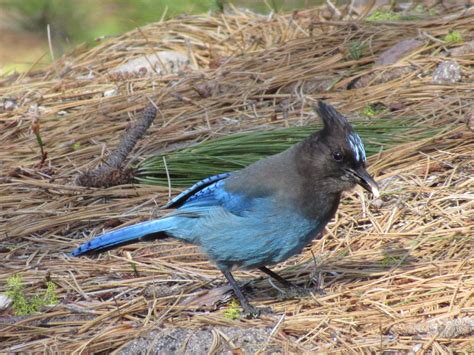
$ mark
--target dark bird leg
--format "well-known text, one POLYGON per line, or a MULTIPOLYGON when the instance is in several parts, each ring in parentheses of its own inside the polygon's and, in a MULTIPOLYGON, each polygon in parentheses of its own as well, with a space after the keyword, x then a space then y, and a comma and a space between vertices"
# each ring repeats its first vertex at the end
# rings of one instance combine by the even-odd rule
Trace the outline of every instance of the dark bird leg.
POLYGON ((309 295, 313 292, 320 293, 324 292, 318 287, 314 288, 307 288, 296 285, 287 280, 271 270, 266 267, 260 267, 259 270, 263 272, 280 283, 288 289, 282 294, 282 299, 300 297, 305 297, 309 295))
POLYGON ((258 269, 263 272, 272 278, 279 282, 284 286, 288 288, 292 288, 296 287, 296 286, 276 273, 266 267, 263 266, 258 269))
POLYGON ((243 293, 237 283, 230 271, 226 270, 222 270, 223 273, 226 278, 232 287, 236 296, 238 299, 243 309, 246 316, 249 317, 256 317, 259 315, 259 311, 254 307, 250 304, 247 298, 243 293))

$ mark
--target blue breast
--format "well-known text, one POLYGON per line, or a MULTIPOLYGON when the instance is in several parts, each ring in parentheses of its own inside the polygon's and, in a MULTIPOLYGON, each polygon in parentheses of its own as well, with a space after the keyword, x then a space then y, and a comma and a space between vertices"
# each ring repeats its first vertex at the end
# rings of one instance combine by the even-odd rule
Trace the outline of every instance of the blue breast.
POLYGON ((202 247, 218 265, 230 268, 237 266, 245 268, 252 268, 279 263, 300 252, 316 235, 320 230, 320 223, 306 219, 296 212, 286 209, 276 208, 270 199, 261 199, 254 202, 255 210, 243 212, 239 217, 220 210, 213 211, 206 221, 199 226, 198 230, 204 229, 213 231, 202 235, 200 242, 202 247))

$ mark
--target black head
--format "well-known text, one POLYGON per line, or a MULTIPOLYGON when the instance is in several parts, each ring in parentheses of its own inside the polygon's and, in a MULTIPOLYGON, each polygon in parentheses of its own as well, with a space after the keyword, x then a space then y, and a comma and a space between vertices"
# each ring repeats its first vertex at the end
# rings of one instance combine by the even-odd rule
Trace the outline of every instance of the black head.
POLYGON ((310 169, 309 175, 320 182, 323 182, 324 188, 331 192, 340 192, 350 189, 358 184, 368 191, 378 196, 379 192, 377 184, 365 169, 366 161, 366 156, 364 146, 360 138, 348 121, 343 115, 336 111, 334 107, 321 101, 314 108, 324 123, 324 128, 320 131, 314 134, 304 141, 302 146, 307 168, 310 169))

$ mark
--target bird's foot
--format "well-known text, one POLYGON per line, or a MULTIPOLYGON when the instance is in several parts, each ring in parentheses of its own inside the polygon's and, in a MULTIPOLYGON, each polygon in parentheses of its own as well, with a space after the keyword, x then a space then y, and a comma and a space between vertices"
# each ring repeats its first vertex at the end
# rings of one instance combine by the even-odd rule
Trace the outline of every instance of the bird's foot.
POLYGON ((280 293, 279 298, 281 300, 291 299, 298 298, 302 298, 314 295, 324 295, 326 294, 324 290, 318 287, 304 287, 293 285, 291 287, 287 288, 282 292, 280 293))
POLYGON ((246 305, 248 306, 243 307, 243 310, 242 317, 248 319, 253 319, 258 318, 262 315, 267 314, 271 314, 273 313, 271 308, 269 307, 258 307, 258 308, 251 305, 246 305))

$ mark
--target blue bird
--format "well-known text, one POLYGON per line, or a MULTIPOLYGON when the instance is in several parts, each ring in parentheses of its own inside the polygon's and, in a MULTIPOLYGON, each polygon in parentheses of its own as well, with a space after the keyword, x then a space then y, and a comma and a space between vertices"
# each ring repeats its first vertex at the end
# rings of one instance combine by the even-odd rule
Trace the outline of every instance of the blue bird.
POLYGON ((286 286, 292 287, 291 283, 266 267, 277 264, 302 251, 323 229, 335 214, 343 191, 349 190, 358 184, 378 197, 379 192, 377 184, 365 169, 366 155, 362 141, 345 118, 330 105, 321 101, 314 108, 324 122, 324 128, 283 152, 263 159, 241 170, 217 175, 202 180, 172 199, 164 208, 175 208, 173 212, 159 219, 147 221, 106 233, 81 245, 72 252, 73 256, 101 252, 127 244, 165 237, 171 237, 199 246, 223 273, 233 289, 245 312, 250 315, 258 314, 239 287, 230 270, 237 268, 249 269, 257 268, 286 286))

